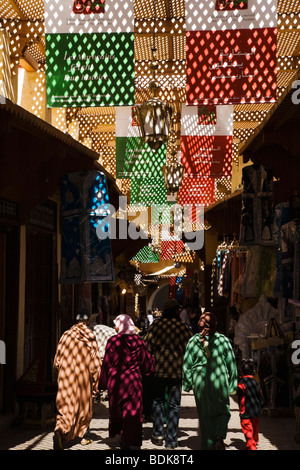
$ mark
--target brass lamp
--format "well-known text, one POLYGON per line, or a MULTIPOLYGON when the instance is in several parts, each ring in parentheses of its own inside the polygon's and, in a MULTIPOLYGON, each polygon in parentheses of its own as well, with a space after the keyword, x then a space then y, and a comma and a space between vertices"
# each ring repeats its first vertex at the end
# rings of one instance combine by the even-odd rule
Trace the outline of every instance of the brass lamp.
POLYGON ((174 194, 178 192, 180 188, 183 176, 183 168, 180 164, 175 162, 170 164, 163 167, 163 171, 167 192, 171 194, 174 194))
POLYGON ((142 139, 153 149, 157 150, 162 144, 167 143, 168 139, 171 116, 172 116, 172 107, 160 100, 157 96, 159 86, 156 77, 156 72, 158 67, 155 43, 156 4, 156 0, 154 0, 154 25, 152 55, 152 59, 150 67, 152 71, 152 79, 149 85, 149 87, 152 93, 152 97, 144 103, 135 106, 135 113, 137 118, 142 139))
POLYGON ((175 147, 175 139, 176 138, 172 137, 171 142, 171 163, 164 165, 162 169, 164 177, 166 187, 168 194, 174 194, 178 192, 180 188, 182 181, 184 172, 184 168, 176 158, 177 153, 175 147))

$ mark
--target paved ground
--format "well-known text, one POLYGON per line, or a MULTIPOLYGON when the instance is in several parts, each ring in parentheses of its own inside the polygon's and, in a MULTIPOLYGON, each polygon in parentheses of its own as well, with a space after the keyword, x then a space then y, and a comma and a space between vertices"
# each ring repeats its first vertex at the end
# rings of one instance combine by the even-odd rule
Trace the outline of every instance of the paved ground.
MULTIPOLYGON (((300 444, 296 443, 294 438, 295 430, 295 417, 288 417, 285 413, 275 417, 263 416, 261 420, 259 450, 300 450, 300 444)), ((46 431, 42 432, 39 428, 26 425, 0 432, 0 450, 52 450, 53 425, 49 425, 46 431)), ((82 446, 79 441, 73 441, 67 446, 67 450, 103 450, 110 451, 118 450, 118 440, 108 438, 108 405, 105 401, 94 405, 94 416, 91 425, 91 430, 93 441, 89 446, 82 446)), ((179 447, 173 452, 192 451, 199 450, 198 419, 192 392, 183 394, 178 436, 179 440, 179 447)), ((231 408, 232 415, 229 424, 228 434, 225 442, 227 450, 244 450, 244 438, 240 427, 237 403, 232 399, 231 408)), ((144 438, 142 450, 165 452, 165 447, 155 447, 151 442, 152 424, 148 421, 144 426, 144 438)))

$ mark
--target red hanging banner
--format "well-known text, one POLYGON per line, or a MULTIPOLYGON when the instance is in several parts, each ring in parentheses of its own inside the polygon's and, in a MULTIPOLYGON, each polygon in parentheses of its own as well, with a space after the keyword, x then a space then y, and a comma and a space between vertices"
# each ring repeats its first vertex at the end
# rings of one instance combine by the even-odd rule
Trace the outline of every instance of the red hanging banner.
POLYGON ((181 116, 181 163, 184 168, 185 174, 217 178, 226 177, 231 177, 232 169, 233 120, 233 106, 197 107, 183 105, 181 116))
POLYGON ((190 176, 186 175, 183 179, 181 187, 178 193, 178 204, 183 206, 186 204, 205 206, 209 206, 215 202, 215 179, 208 177, 190 176))
POLYGON ((186 25, 187 30, 186 35, 187 95, 187 105, 218 104, 265 103, 276 101, 277 79, 277 0, 253 0, 249 5, 244 2, 232 1, 218 1, 212 0, 205 2, 192 0, 187 4, 186 25))

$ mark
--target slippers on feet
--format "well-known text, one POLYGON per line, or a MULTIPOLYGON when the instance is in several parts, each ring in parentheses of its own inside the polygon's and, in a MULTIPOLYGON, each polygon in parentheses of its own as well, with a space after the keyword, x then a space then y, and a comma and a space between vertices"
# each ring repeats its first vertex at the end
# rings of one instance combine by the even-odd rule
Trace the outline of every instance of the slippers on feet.
POLYGON ((63 450, 62 436, 61 432, 56 431, 54 434, 53 441, 53 450, 63 450))
POLYGON ((81 445, 87 445, 93 442, 92 441, 91 439, 82 438, 81 443, 81 445))

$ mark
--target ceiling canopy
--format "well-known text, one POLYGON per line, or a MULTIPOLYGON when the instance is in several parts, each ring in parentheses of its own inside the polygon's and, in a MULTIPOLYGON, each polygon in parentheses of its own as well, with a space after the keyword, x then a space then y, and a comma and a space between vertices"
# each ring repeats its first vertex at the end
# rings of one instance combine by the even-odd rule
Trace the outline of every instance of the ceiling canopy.
MULTIPOLYGON (((185 0, 156 0, 156 40, 158 65, 157 78, 159 85, 159 97, 173 106, 176 118, 174 129, 179 146, 181 105, 186 99, 186 26, 185 22, 186 4, 185 0)), ((44 0, 2 0, 0 7, 0 27, 9 33, 13 73, 17 73, 20 61, 26 69, 45 72, 44 0)), ((278 16, 277 55, 277 93, 279 98, 290 84, 299 68, 300 60, 300 0, 278 0, 277 12, 278 16)), ((94 107, 92 108, 71 108, 66 110, 67 119, 72 120, 75 115, 79 125, 79 141, 84 142, 86 138, 90 138, 93 150, 99 152, 103 163, 113 175, 115 170, 114 162, 115 154, 115 115, 113 107, 94 107)), ((150 97, 149 82, 151 78, 151 52, 154 23, 154 4, 148 0, 134 0, 135 45, 135 103, 141 103, 150 97)), ((239 151, 260 125, 275 104, 270 103, 260 104, 239 104, 234 106, 234 117, 233 140, 234 144, 233 159, 237 159, 239 151)), ((126 181, 122 182, 126 192, 126 181)))

